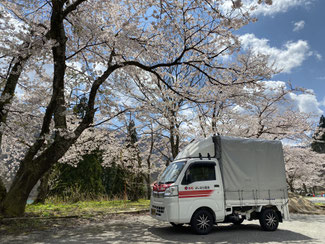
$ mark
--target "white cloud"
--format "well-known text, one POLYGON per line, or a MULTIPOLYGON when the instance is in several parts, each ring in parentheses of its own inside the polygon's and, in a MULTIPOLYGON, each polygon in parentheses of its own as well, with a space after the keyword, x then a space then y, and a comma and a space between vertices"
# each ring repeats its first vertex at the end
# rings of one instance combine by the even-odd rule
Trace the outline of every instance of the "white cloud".
MULTIPOLYGON (((257 16, 258 15, 260 14, 265 16, 268 15, 273 15, 277 13, 283 13, 288 11, 288 9, 298 6, 307 6, 309 5, 314 1, 310 0, 273 0, 273 1, 272 5, 267 5, 263 4, 259 5, 258 6, 254 12, 257 16)), ((253 1, 249 1, 247 2, 251 2, 253 1)), ((250 3, 251 5, 254 3, 250 3)))
MULTIPOLYGON (((306 94, 299 94, 289 93, 289 98, 291 98, 301 113, 302 112, 309 113, 313 113, 319 115, 323 114, 324 110, 320 109, 320 106, 325 106, 325 96, 322 101, 318 101, 316 96, 313 90, 312 89, 308 89, 306 94)), ((270 90, 265 90, 270 93, 275 92, 276 92, 277 89, 287 89, 286 83, 283 81, 273 81, 269 80, 271 81, 261 81, 265 87, 270 90)))
POLYGON ((287 42, 282 48, 270 47, 268 39, 261 39, 257 38, 254 34, 246 34, 242 36, 241 35, 240 40, 244 49, 251 49, 255 53, 261 53, 270 56, 270 61, 275 63, 275 67, 281 70, 285 73, 290 73, 293 68, 300 66, 307 57, 313 54, 310 49, 308 42, 303 40, 299 40, 296 42, 287 42))
POLYGON ((264 88, 266 89, 263 93, 267 95, 277 94, 279 92, 283 89, 286 90, 286 83, 282 81, 262 81, 259 83, 263 84, 264 88))
MULTIPOLYGON (((316 96, 313 90, 309 89, 303 94, 288 93, 288 96, 285 97, 290 100, 295 109, 298 109, 299 112, 308 113, 310 113, 314 115, 320 115, 324 113, 324 111, 319 107, 324 106, 325 108, 325 96, 322 101, 318 101, 316 96)), ((281 89, 287 90, 288 89, 285 81, 274 81, 270 80, 268 81, 260 81, 259 83, 264 85, 265 91, 262 92, 269 95, 272 95, 272 93, 276 93, 281 89)), ((233 109, 235 112, 244 113, 245 109, 238 105, 236 105, 233 109)), ((253 92, 253 89, 249 88, 244 88, 245 90, 249 92, 253 92)), ((260 89, 256 88, 255 88, 257 92, 260 89)))
POLYGON ((305 25, 305 21, 302 20, 294 23, 294 27, 293 31, 296 32, 297 32, 303 29, 305 25))
MULTIPOLYGON (((242 0, 243 6, 244 8, 248 10, 253 8, 254 9, 250 12, 255 15, 273 16, 274 15, 278 13, 282 13, 286 12, 291 8, 298 7, 296 6, 301 6, 306 7, 311 4, 314 0, 274 0, 272 1, 272 5, 262 4, 257 4, 257 0, 242 0)), ((232 8, 232 2, 230 1, 225 1, 222 6, 221 9, 226 12, 231 10, 232 8)))
POLYGON ((286 83, 283 81, 273 81, 269 80, 271 81, 264 81, 260 82, 263 83, 264 87, 272 90, 285 88, 286 87, 286 83))
POLYGON ((321 103, 322 104, 320 105, 325 107, 325 97, 324 97, 321 103))
POLYGON ((322 55, 317 52, 314 52, 315 57, 320 61, 322 60, 322 55))
POLYGON ((297 103, 298 108, 300 112, 310 113, 314 113, 320 115, 324 113, 324 111, 319 108, 324 102, 318 102, 316 96, 312 93, 306 94, 302 94, 298 95, 296 94, 290 93, 290 98, 297 103))

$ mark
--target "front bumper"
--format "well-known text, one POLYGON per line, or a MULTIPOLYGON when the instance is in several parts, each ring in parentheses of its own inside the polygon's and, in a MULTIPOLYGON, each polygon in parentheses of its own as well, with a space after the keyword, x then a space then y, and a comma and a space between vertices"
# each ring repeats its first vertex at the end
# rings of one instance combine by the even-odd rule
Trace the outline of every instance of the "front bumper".
POLYGON ((170 222, 179 223, 179 206, 178 197, 173 197, 159 198, 151 197, 150 206, 150 216, 158 220, 170 222))

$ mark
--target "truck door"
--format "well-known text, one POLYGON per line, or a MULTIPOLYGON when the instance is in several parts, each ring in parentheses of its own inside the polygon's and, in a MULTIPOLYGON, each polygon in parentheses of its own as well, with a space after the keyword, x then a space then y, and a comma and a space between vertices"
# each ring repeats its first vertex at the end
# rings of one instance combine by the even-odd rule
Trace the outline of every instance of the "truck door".
POLYGON ((193 214, 198 208, 203 207, 209 207, 214 211, 216 216, 216 220, 222 221, 224 218, 224 196, 223 192, 222 181, 218 164, 212 161, 205 162, 199 161, 200 162, 195 162, 189 165, 179 186, 179 205, 180 220, 185 220, 189 221, 193 214))

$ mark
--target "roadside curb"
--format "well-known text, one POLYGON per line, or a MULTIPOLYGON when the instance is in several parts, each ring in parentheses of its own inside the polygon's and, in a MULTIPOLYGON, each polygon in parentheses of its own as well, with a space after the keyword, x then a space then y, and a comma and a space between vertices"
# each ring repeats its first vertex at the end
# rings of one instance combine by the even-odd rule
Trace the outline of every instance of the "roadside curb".
POLYGON ((142 210, 127 211, 123 211, 114 213, 115 212, 111 213, 107 213, 110 214, 138 214, 149 213, 149 209, 144 209, 142 210))
POLYGON ((17 221, 24 220, 30 220, 34 219, 41 220, 63 219, 82 218, 87 219, 98 216, 116 215, 125 214, 142 214, 149 213, 149 209, 144 209, 140 210, 124 211, 110 212, 103 214, 95 215, 91 217, 83 217, 83 215, 78 215, 64 216, 60 216, 42 217, 37 216, 35 217, 32 216, 28 217, 24 217, 6 218, 0 218, 0 222, 13 221, 19 220, 17 221))

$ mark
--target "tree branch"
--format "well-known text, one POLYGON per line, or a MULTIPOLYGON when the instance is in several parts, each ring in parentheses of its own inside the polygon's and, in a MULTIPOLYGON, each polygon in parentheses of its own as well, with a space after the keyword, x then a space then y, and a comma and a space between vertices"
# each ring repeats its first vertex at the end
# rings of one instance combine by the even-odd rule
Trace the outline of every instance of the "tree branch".
POLYGON ((77 7, 84 2, 88 1, 86 0, 76 0, 75 2, 68 6, 63 10, 62 17, 64 18, 71 12, 75 10, 76 10, 77 7))

